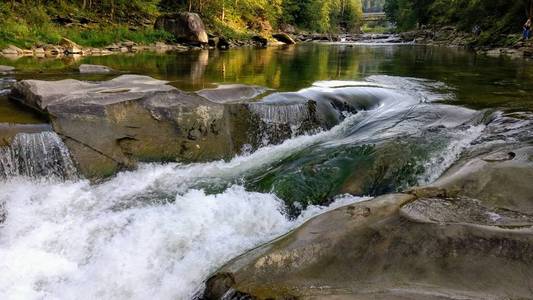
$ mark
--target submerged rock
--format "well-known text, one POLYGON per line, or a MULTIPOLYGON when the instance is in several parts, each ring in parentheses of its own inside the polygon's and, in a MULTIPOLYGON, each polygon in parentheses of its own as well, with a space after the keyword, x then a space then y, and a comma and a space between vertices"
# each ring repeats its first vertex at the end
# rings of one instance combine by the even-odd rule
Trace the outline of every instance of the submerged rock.
POLYGON ((48 131, 52 130, 51 126, 47 124, 18 124, 0 123, 0 147, 5 146, 9 146, 16 135, 20 133, 36 133, 48 131))
POLYGON ((85 74, 105 74, 113 72, 113 69, 110 68, 106 66, 100 65, 80 64, 79 69, 80 73, 85 74))
POLYGON ((44 131, 37 133, 19 133, 15 135, 8 146, 0 147, 0 178, 8 178, 17 176, 34 177, 44 177, 48 179, 70 180, 77 178, 77 171, 66 147, 59 136, 53 132, 44 131))
POLYGON ((208 43, 208 36, 203 22, 198 14, 186 12, 174 14, 169 14, 158 17, 155 24, 155 28, 165 30, 173 34, 178 41, 193 43, 206 44, 208 43))

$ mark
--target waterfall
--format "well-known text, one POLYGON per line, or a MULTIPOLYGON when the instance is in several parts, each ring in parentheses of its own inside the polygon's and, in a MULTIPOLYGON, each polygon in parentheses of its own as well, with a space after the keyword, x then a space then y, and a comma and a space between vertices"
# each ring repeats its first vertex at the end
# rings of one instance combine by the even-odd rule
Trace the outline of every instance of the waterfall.
POLYGON ((269 124, 283 124, 296 125, 302 123, 302 122, 311 118, 311 114, 310 112, 308 103, 286 104, 267 104, 255 103, 248 105, 252 112, 259 116, 262 121, 269 124))
POLYGON ((40 177, 65 180, 78 178, 77 171, 66 147, 59 136, 53 132, 41 132, 39 133, 20 133, 15 136, 9 146, 0 148, 0 178, 6 178, 18 176, 23 176, 35 178, 40 177))
POLYGON ((277 103, 273 104, 256 103, 248 104, 248 106, 253 115, 258 118, 257 128, 250 133, 250 138, 255 146, 265 146, 271 144, 278 144, 287 139, 303 134, 315 132, 321 127, 316 114, 316 102, 309 101, 304 103, 288 104, 277 103))

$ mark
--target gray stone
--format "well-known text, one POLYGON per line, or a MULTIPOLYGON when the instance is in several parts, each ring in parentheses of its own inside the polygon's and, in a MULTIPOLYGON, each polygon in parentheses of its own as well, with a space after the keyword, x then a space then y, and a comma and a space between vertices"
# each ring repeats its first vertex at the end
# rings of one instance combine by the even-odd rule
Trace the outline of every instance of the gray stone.
POLYGON ((182 92, 162 81, 145 76, 131 75, 124 75, 109 81, 93 83, 74 80, 49 81, 27 80, 16 83, 11 97, 50 116, 54 131, 60 135, 69 149, 82 174, 91 179, 96 179, 111 175, 122 168, 135 168, 137 161, 197 161, 228 158, 234 155, 246 141, 246 130, 250 113, 244 105, 228 107, 207 100, 193 93, 182 92), (235 131, 234 127, 244 129, 235 131))
POLYGON ((60 46, 64 47, 66 52, 69 54, 80 54, 82 51, 82 47, 77 44, 74 42, 66 38, 62 38, 59 43, 60 46))
POLYGON ((204 299, 262 299, 508 299, 530 298, 533 279, 533 233, 531 216, 522 213, 488 208, 477 201, 466 198, 419 198, 404 194, 392 194, 337 209, 314 218, 289 234, 236 258, 218 271, 207 281, 204 299))
POLYGON ((163 29, 173 34, 179 41, 193 43, 204 44, 208 44, 208 37, 205 28, 205 26, 199 15, 194 13, 182 12, 184 13, 170 14, 161 16, 156 20, 155 27, 157 29, 163 29))
POLYGON ((113 72, 113 70, 107 66, 99 65, 81 64, 79 67, 79 69, 80 73, 85 74, 104 74, 108 73, 113 72))
MULTIPOLYGON (((529 299, 533 283, 533 209, 533 147, 519 143, 515 145, 505 143, 488 150, 474 146, 465 154, 465 159, 461 160, 431 186, 410 189, 406 194, 392 194, 340 208, 316 217, 291 233, 236 258, 223 267, 207 281, 204 299, 468 299, 529 299)), ((512 129, 496 133, 500 138, 504 134, 512 136, 514 141, 521 140, 512 129)), ((488 126, 490 132, 496 129, 488 126)))

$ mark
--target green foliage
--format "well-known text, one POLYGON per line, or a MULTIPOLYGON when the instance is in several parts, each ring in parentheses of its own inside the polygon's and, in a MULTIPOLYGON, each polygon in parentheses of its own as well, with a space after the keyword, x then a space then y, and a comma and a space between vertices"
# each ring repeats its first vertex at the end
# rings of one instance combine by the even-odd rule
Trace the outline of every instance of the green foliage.
POLYGON ((0 1, 0 48, 10 44, 25 48, 43 44, 57 44, 62 37, 66 37, 84 46, 98 47, 126 40, 142 43, 152 43, 158 41, 171 41, 172 37, 167 33, 151 29, 156 17, 164 12, 191 11, 201 15, 211 32, 221 34, 229 38, 247 38, 254 34, 268 34, 282 24, 291 24, 300 29, 328 33, 344 30, 354 31, 358 30, 362 16, 361 0, 24 0, 0 1), (78 21, 76 25, 70 26, 60 23, 65 19, 78 21))
POLYGON ((361 0, 363 8, 363 11, 366 12, 372 13, 375 12, 382 12, 384 8, 385 2, 385 0, 361 0))
POLYGON ((10 44, 25 48, 47 44, 57 44, 62 37, 66 37, 84 46, 100 47, 113 43, 128 40, 144 44, 153 43, 159 41, 173 41, 172 35, 163 31, 155 30, 150 27, 138 26, 139 20, 148 19, 148 24, 158 13, 158 0, 143 1, 139 0, 98 0, 64 1, 40 1, 26 0, 21 2, 0 3, 0 47, 4 47, 10 44), (54 23, 51 16, 84 18, 93 21, 83 27, 77 26, 65 26, 54 23))
POLYGON ((396 24, 398 29, 402 31, 416 28, 417 26, 428 25, 435 25, 440 26, 449 25, 453 25, 464 31, 471 31, 474 26, 479 26, 483 32, 478 40, 478 43, 486 44, 500 41, 500 35, 505 35, 515 32, 519 32, 528 15, 530 16, 533 12, 533 1, 529 0, 517 0, 513 1, 505 0, 493 0, 489 1, 485 0, 386 0, 384 9, 390 21, 396 24))
POLYGON ((78 30, 68 30, 64 32, 64 35, 78 44, 95 47, 100 47, 127 40, 142 44, 147 44, 154 43, 158 41, 173 41, 173 36, 169 33, 161 30, 145 29, 134 31, 130 30, 128 27, 122 26, 115 26, 111 27, 107 27, 80 31, 78 30))

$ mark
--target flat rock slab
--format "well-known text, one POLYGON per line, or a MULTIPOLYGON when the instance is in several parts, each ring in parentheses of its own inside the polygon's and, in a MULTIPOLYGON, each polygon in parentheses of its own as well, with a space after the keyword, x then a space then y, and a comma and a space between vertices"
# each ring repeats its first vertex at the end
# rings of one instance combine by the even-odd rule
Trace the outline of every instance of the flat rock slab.
POLYGON ((247 142, 250 112, 245 105, 227 106, 210 101, 194 93, 183 92, 169 85, 164 81, 145 76, 133 75, 123 75, 105 82, 87 82, 69 79, 57 81, 24 80, 15 84, 11 97, 50 116, 54 131, 62 137, 80 171, 85 177, 95 180, 112 175, 122 169, 134 168, 139 161, 159 162, 178 161, 202 161, 229 158, 242 149, 242 145, 247 142))
POLYGON ((492 208, 485 206, 481 201, 467 198, 421 198, 416 201, 409 203, 401 208, 401 215, 413 221, 418 222, 444 224, 473 224, 491 226, 497 226, 506 228, 533 227, 533 215, 526 214, 506 209, 492 208))
POLYGON ((113 72, 114 70, 106 66, 101 65, 81 64, 79 67, 79 72, 83 74, 107 74, 113 72))
POLYGON ((158 80, 148 76, 134 75, 122 75, 111 80, 103 82, 88 82, 69 79, 57 81, 27 80, 17 82, 14 86, 14 90, 13 97, 25 104, 45 113, 49 105, 71 102, 102 103, 110 104, 132 100, 149 93, 158 92, 176 91, 177 89, 171 86, 167 85, 167 81, 158 80))
POLYGON ((409 299, 515 299, 528 298, 532 295, 529 288, 533 283, 533 233, 531 216, 517 212, 489 209, 476 200, 464 198, 417 198, 413 195, 392 194, 340 208, 315 217, 291 233, 236 258, 221 269, 206 282, 206 291, 201 299, 409 299))

